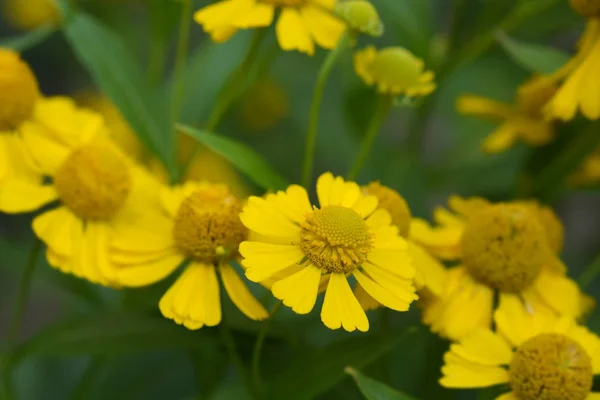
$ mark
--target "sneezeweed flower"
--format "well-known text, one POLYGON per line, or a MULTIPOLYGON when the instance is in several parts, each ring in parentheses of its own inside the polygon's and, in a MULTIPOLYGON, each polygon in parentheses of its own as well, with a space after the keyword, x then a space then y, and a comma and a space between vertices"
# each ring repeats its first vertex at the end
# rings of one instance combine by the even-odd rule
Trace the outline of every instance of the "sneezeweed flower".
POLYGON ((587 156, 569 178, 569 183, 574 186, 587 186, 597 184, 600 182, 600 147, 595 149, 592 153, 587 156))
POLYGON ((36 78, 27 63, 20 59, 19 55, 12 50, 0 48, 0 105, 0 132, 12 131, 18 128, 22 123, 31 118, 34 113, 37 102, 40 98, 40 94, 36 78))
POLYGON ((488 153, 495 153, 502 152, 510 148, 518 141, 522 141, 531 146, 541 146, 553 140, 555 136, 554 124, 546 118, 544 108, 556 92, 556 85, 552 79, 537 76, 528 80, 518 88, 515 98, 515 104, 507 104, 483 97, 474 95, 462 95, 457 102, 458 113, 484 118, 500 124, 492 133, 488 135, 482 143, 482 150, 488 153))
POLYGON ((296 50, 310 55, 314 53, 315 44, 327 49, 333 49, 336 45, 345 28, 344 24, 332 14, 335 0, 221 0, 214 4, 209 5, 201 9, 194 14, 195 21, 200 24, 215 42, 223 42, 228 40, 240 29, 260 28, 270 26, 273 22, 276 10, 280 12, 276 26, 276 33, 279 44, 282 49, 287 51, 296 50))
MULTIPOLYGON (((444 289, 446 274, 445 268, 438 260, 428 253, 426 249, 418 243, 411 240, 409 235, 411 219, 411 211, 406 201, 399 193, 392 189, 377 182, 373 182, 361 188, 365 195, 370 195, 375 196, 378 200, 378 207, 388 211, 391 217, 392 224, 397 227, 400 235, 407 240, 409 253, 413 260, 413 264, 416 270, 415 283, 418 291, 424 291, 428 295, 433 295, 438 296, 442 294, 444 289)), ((354 291, 357 298, 365 310, 379 307, 379 303, 372 298, 364 289, 360 284, 357 284, 354 291)))
POLYGON ((556 217, 550 218, 545 214, 551 210, 529 203, 501 203, 493 204, 478 198, 464 200, 455 196, 449 201, 452 212, 439 208, 434 216, 439 226, 431 227, 423 220, 414 220, 411 226, 411 237, 442 259, 460 262, 459 266, 448 269, 446 290, 441 296, 428 298, 424 305, 423 318, 433 331, 453 339, 461 338, 477 327, 490 327, 495 293, 500 293, 500 304, 506 299, 518 299, 537 311, 541 311, 578 318, 587 310, 586 301, 576 283, 565 276, 565 267, 557 257, 562 245, 562 227, 556 217))
POLYGON ((262 132, 270 129, 278 125, 289 113, 289 101, 288 96, 281 84, 273 78, 265 78, 258 81, 251 86, 241 100, 240 117, 244 128, 251 132, 262 132))
POLYGON ((72 100, 65 98, 52 98, 36 106, 37 117, 23 123, 19 129, 23 141, 39 173, 37 184, 16 179, 3 182, 0 192, 0 210, 12 213, 32 211, 45 205, 54 205, 33 220, 33 229, 37 236, 46 243, 48 260, 51 265, 61 270, 103 285, 116 285, 113 274, 114 270, 108 259, 108 243, 117 222, 130 223, 139 217, 138 208, 156 198, 156 187, 153 180, 126 158, 110 140, 101 116, 91 111, 76 108, 72 100))
POLYGON ((357 74, 369 86, 375 85, 379 93, 384 95, 397 96, 403 95, 409 97, 424 96, 429 94, 435 89, 434 76, 433 72, 424 70, 424 63, 404 48, 398 47, 389 47, 378 51, 372 45, 362 50, 356 52, 354 56, 354 67, 357 74))
POLYGON ((597 72, 600 68, 600 2, 596 0, 571 0, 570 4, 575 10, 588 19, 585 30, 579 41, 577 54, 564 66, 552 75, 552 79, 564 81, 548 105, 547 112, 551 117, 567 121, 575 117, 579 109, 587 119, 599 119, 600 115, 600 76, 597 72))
POLYGON ((368 35, 377 37, 382 35, 384 31, 384 26, 375 7, 368 1, 364 0, 346 0, 336 5, 335 9, 335 13, 347 24, 348 28, 368 35))
POLYGON ((442 368, 441 385, 450 388, 482 388, 500 385, 508 385, 511 391, 496 398, 496 400, 537 400, 541 399, 590 400, 600 398, 600 393, 592 393, 593 376, 600 373, 600 338, 584 327, 578 326, 572 318, 566 317, 559 318, 541 313, 531 313, 514 299, 503 304, 495 313, 496 332, 486 329, 478 329, 458 343, 452 345, 444 357, 445 364, 442 368))
POLYGON ((345 181, 326 172, 317 180, 317 192, 320 208, 311 206, 306 190, 300 186, 292 185, 287 190, 268 195, 264 198, 250 197, 241 215, 242 223, 258 236, 255 240, 242 243, 240 249, 248 278, 256 282, 273 281, 272 290, 275 297, 299 314, 307 314, 313 309, 320 287, 326 287, 321 319, 328 328, 366 331, 370 328, 367 316, 352 291, 347 279, 351 274, 368 294, 384 306, 399 311, 406 311, 413 300, 417 299, 412 281, 415 274, 414 268, 411 264, 406 242, 398 233, 398 228, 392 224, 391 215, 385 210, 377 207, 378 202, 376 197, 364 194, 356 183, 345 181))
POLYGON ((184 271, 160 300, 159 307, 164 316, 190 329, 198 329, 204 326, 215 326, 221 322, 221 301, 218 274, 220 276, 227 293, 235 305, 249 318, 260 321, 269 315, 264 308, 253 296, 231 264, 238 255, 238 245, 247 238, 248 231, 240 221, 239 214, 242 209, 242 201, 232 194, 226 185, 216 185, 203 182, 187 182, 181 186, 163 189, 161 204, 144 210, 145 219, 133 224, 123 224, 118 228, 119 234, 111 244, 111 258, 117 267, 116 277, 121 285, 132 287, 146 286, 162 280, 174 272, 186 260, 184 271))
POLYGON ((60 18, 60 14, 55 0, 2 0, 2 14, 4 19, 11 25, 22 30, 31 30, 46 24, 51 25, 56 24, 60 18))

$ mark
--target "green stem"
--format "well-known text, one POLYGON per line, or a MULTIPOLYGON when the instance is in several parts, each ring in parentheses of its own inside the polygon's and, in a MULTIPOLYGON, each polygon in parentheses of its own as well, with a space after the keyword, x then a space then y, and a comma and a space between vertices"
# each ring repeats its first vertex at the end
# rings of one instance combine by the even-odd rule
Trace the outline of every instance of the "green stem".
POLYGON ((255 397, 259 397, 254 390, 254 386, 252 385, 252 381, 246 368, 239 354, 238 354, 234 339, 232 335, 229 326, 224 318, 219 325, 219 329, 221 340, 224 345, 229 358, 244 381, 249 390, 253 393, 255 397))
POLYGON ((370 153, 373 144, 383 122, 388 114, 393 102, 392 97, 381 95, 379 101, 377 108, 370 121, 358 155, 347 177, 348 180, 354 180, 363 167, 370 153))
POLYGON ((216 100, 215 105, 209 117, 205 127, 206 130, 212 132, 217 129, 223 117, 232 104, 237 98, 241 92, 240 87, 242 87, 259 52, 263 40, 267 32, 265 28, 256 29, 247 53, 239 67, 234 71, 224 86, 216 100))
POLYGON ((96 356, 96 357, 91 358, 88 364, 75 388, 71 394, 70 400, 83 400, 89 398, 92 390, 93 390, 94 384, 104 365, 104 358, 96 356))
POLYGON ((308 187, 311 180, 314 160, 319 118, 320 107, 325 86, 332 71, 334 66, 346 49, 350 47, 355 38, 351 32, 346 31, 339 40, 335 48, 329 52, 320 69, 317 78, 316 84, 314 89, 310 111, 308 129, 306 137, 306 141, 301 183, 304 187, 308 187))
POLYGON ((184 73, 186 64, 190 33, 192 8, 192 0, 183 0, 183 4, 180 19, 180 27, 177 44, 174 69, 174 82, 173 91, 171 94, 171 112, 170 119, 171 123, 170 130, 171 134, 169 142, 169 163, 168 168, 173 182, 178 179, 177 154, 177 131, 175 127, 180 115, 185 91, 185 84, 184 73))
POLYGON ((599 253, 588 267, 583 273, 578 280, 579 285, 583 289, 589 287, 600 274, 600 255, 599 253))
POLYGON ((282 301, 278 301, 273 307, 268 318, 264 322, 259 333, 253 349, 252 360, 252 376, 255 389, 257 393, 262 393, 263 384, 260 371, 260 367, 263 345, 270 326, 271 321, 275 315, 280 309, 282 305, 282 301))

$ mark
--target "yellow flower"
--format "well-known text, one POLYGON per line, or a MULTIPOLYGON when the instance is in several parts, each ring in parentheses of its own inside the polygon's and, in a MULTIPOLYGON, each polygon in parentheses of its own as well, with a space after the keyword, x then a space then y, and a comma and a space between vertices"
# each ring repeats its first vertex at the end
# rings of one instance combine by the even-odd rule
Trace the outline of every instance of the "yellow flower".
POLYGON ((240 221, 239 215, 243 205, 237 197, 231 194, 227 186, 195 182, 188 182, 181 186, 163 189, 160 204, 144 209, 144 219, 132 224, 121 224, 118 228, 119 233, 111 243, 111 258, 117 267, 116 277, 121 285, 135 287, 144 286, 160 281, 175 271, 183 261, 189 262, 180 276, 160 300, 159 307, 164 316, 191 329, 198 329, 204 326, 215 326, 221 322, 221 303, 217 271, 220 275, 226 291, 233 302, 245 315, 254 320, 264 319, 269 315, 262 305, 252 295, 231 264, 238 255, 238 245, 247 238, 248 231, 240 221))
POLYGON ((55 24, 58 20, 60 16, 55 0, 2 0, 2 8, 4 19, 12 25, 20 29, 25 30, 33 29, 45 24, 55 24))
POLYGON ((245 129, 254 132, 259 132, 268 130, 274 127, 282 121, 289 113, 289 104, 288 97, 281 84, 272 78, 267 78, 254 83, 243 97, 241 102, 240 115, 242 121, 245 129))
POLYGON ((457 102, 457 108, 460 113, 484 118, 501 124, 493 132, 486 137, 482 144, 482 150, 489 153, 503 152, 520 140, 531 146, 540 146, 549 142, 555 137, 555 131, 553 123, 547 120, 544 111, 544 107, 556 92, 556 86, 553 80, 545 77, 533 77, 518 88, 515 100, 515 105, 503 103, 484 97, 473 95, 462 95, 457 102))
POLYGON ((461 263, 448 270, 445 290, 442 295, 430 298, 424 303, 424 321, 431 326, 432 330, 453 339, 461 338, 477 327, 490 327, 495 293, 499 292, 502 298, 514 298, 524 302, 533 309, 576 318, 582 315, 586 309, 585 300, 576 283, 565 276, 565 268, 558 256, 562 243, 562 227, 556 217, 546 215, 550 210, 532 203, 502 203, 492 204, 480 198, 464 199, 452 197, 449 203, 453 212, 439 208, 433 217, 440 226, 432 227, 425 221, 418 219, 413 220, 410 233, 411 239, 419 243, 442 259, 461 263))
POLYGON ((377 209, 377 197, 365 196, 356 183, 346 182, 340 177, 335 177, 330 173, 325 173, 317 180, 317 194, 321 208, 312 208, 306 190, 300 186, 292 185, 287 190, 268 195, 264 198, 250 197, 240 217, 245 226, 260 236, 254 241, 243 242, 240 247, 247 276, 251 281, 260 282, 273 278, 272 293, 299 314, 307 314, 314 308, 320 285, 326 285, 324 302, 321 312, 321 319, 328 328, 367 331, 369 327, 369 322, 363 309, 353 293, 347 279, 349 275, 353 276, 369 295, 386 307, 399 311, 406 311, 413 300, 417 299, 412 281, 415 273, 410 261, 407 243, 398 233, 398 228, 392 225, 390 214, 382 209, 377 209))
POLYGON ((434 75, 432 71, 424 71, 424 63, 404 48, 398 47, 389 47, 378 51, 372 45, 360 51, 357 51, 354 56, 354 67, 357 74, 368 85, 376 85, 378 92, 394 96, 405 95, 409 97, 426 95, 435 90, 434 75))
POLYGON ((19 127, 19 125, 28 119, 33 115, 36 104, 40 97, 37 81, 33 73, 27 64, 21 60, 18 54, 11 50, 0 48, 0 105, 0 132, 11 131, 19 127))
POLYGON ((548 104, 547 111, 550 117, 561 119, 566 121, 574 118, 579 109, 587 119, 600 119, 600 76, 598 72, 600 68, 600 14, 588 19, 586 28, 580 40, 577 54, 563 67, 551 77, 557 80, 564 80, 556 94, 548 104))
POLYGON ((584 186, 596 184, 600 182, 600 147, 598 147, 584 159, 577 169, 569 178, 570 184, 577 186, 584 186))
POLYGON ((332 11, 336 0, 223 0, 205 7, 195 13, 194 18, 212 38, 216 42, 222 42, 227 40, 239 29, 257 28, 271 26, 275 17, 275 10, 281 10, 275 30, 280 47, 284 50, 295 50, 312 55, 315 43, 323 48, 330 49, 334 48, 345 28, 343 23, 332 15, 332 11))
POLYGON ((508 384, 511 391, 499 396, 495 400, 531 400, 550 399, 573 400, 591 400, 600 398, 600 393, 592 393, 593 376, 600 373, 600 338, 584 327, 578 326, 572 318, 566 317, 559 318, 541 313, 532 313, 525 309, 515 298, 505 300, 494 315, 496 326, 496 332, 486 329, 478 329, 466 337, 459 343, 452 345, 444 357, 445 364, 442 368, 441 385, 451 388, 480 388, 508 384))
POLYGON ((377 37, 382 35, 384 31, 384 26, 375 7, 369 2, 369 1, 363 0, 346 0, 337 4, 334 11, 348 24, 348 27, 362 33, 377 37))
POLYGON ((47 256, 50 264, 64 272, 73 274, 104 285, 115 285, 114 269, 108 259, 108 242, 113 233, 116 222, 130 223, 141 217, 138 208, 158 197, 154 181, 128 160, 109 139, 102 117, 90 111, 76 108, 72 100, 65 98, 51 98, 38 105, 35 117, 21 125, 20 132, 24 146, 30 154, 39 174, 37 182, 12 179, 3 182, 0 191, 0 210, 13 213, 32 211, 44 205, 57 204, 33 219, 33 230, 48 245, 47 256))

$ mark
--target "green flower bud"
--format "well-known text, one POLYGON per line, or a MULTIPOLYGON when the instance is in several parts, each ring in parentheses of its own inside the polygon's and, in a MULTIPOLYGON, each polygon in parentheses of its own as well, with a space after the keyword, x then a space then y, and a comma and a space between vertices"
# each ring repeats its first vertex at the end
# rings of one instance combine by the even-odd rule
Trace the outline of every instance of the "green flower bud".
POLYGON ((372 36, 381 36, 384 30, 384 26, 375 8, 369 1, 363 0, 350 0, 337 4, 335 10, 336 14, 347 23, 350 28, 372 36))

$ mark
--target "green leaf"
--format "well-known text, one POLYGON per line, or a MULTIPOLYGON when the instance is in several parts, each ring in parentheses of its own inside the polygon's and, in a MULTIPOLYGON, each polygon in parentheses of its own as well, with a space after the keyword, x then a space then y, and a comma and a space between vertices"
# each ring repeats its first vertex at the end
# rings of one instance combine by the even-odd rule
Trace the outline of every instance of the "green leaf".
POLYGON ((348 367, 344 371, 352 377, 367 400, 414 400, 414 398, 403 393, 399 392, 384 384, 378 381, 368 377, 362 374, 354 368, 348 367))
POLYGON ((518 64, 531 72, 543 74, 550 74, 554 72, 566 63, 569 59, 569 54, 555 48, 539 44, 524 42, 511 38, 502 32, 496 33, 496 39, 511 58, 518 64))
POLYGON ((167 157, 164 151, 168 148, 165 143, 169 126, 166 101, 160 93, 152 88, 145 79, 142 70, 119 36, 101 22, 79 10, 71 9, 68 20, 63 29, 66 37, 80 61, 86 68, 100 89, 110 97, 142 141, 156 154, 164 161, 167 157))
POLYGON ((47 39, 56 31, 56 27, 53 25, 43 25, 38 28, 21 35, 11 37, 0 40, 0 47, 10 48, 19 52, 23 52, 38 45, 47 39))
POLYGON ((276 190, 285 188, 288 184, 285 179, 270 167, 264 159, 250 148, 243 144, 218 134, 209 132, 184 125, 178 124, 178 129, 225 158, 257 184, 265 189, 274 189, 276 190))
POLYGON ((281 372, 270 379, 273 384, 271 388, 271 398, 293 400, 313 399, 330 389, 345 377, 344 368, 350 365, 361 368, 366 366, 388 352, 402 342, 414 336, 418 329, 413 326, 401 332, 395 331, 378 334, 367 335, 350 338, 330 345, 324 348, 312 350, 296 357, 291 365, 283 367, 281 372))
POLYGON ((75 355, 94 354, 101 355, 131 352, 138 352, 156 349, 174 348, 183 349, 209 349, 218 346, 218 340, 215 336, 213 331, 206 330, 198 331, 190 331, 158 315, 148 315, 130 311, 109 310, 105 312, 97 312, 87 315, 73 318, 49 327, 40 332, 16 349, 13 356, 12 362, 18 362, 27 357, 42 355, 75 355))

